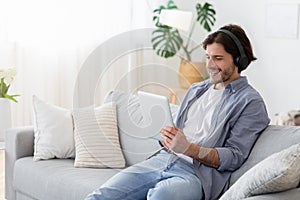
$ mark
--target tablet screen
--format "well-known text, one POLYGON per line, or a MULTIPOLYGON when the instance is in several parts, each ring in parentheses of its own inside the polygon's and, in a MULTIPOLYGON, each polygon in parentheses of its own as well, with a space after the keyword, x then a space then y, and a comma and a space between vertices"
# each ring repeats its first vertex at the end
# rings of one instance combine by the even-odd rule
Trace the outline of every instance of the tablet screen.
POLYGON ((139 91, 138 94, 139 99, 142 110, 143 118, 143 123, 146 128, 147 126, 147 130, 152 132, 146 134, 153 138, 158 140, 162 140, 161 136, 160 131, 164 126, 174 126, 170 107, 168 98, 165 96, 158 95, 146 92, 139 91))

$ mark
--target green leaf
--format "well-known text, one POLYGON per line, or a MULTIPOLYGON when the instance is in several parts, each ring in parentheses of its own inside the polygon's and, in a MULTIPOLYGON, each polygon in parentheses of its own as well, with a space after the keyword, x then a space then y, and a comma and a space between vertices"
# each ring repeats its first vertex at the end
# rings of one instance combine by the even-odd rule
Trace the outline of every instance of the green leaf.
POLYGON ((5 95, 7 93, 9 88, 10 88, 10 85, 5 85, 4 83, 4 87, 3 92, 5 95))
POLYGON ((14 97, 19 96, 21 95, 10 95, 6 94, 5 93, 4 98, 6 98, 15 102, 15 103, 19 103, 18 102, 14 97))
POLYGON ((0 98, 6 98, 13 101, 17 103, 17 100, 14 98, 21 95, 18 94, 12 95, 7 94, 9 89, 11 85, 10 84, 6 84, 4 81, 4 78, 1 78, 0 81, 0 98))
POLYGON ((156 50, 157 55, 166 58, 174 56, 180 49, 183 42, 178 30, 169 26, 161 24, 159 19, 159 15, 160 15, 162 10, 167 9, 169 10, 174 9, 178 9, 173 0, 169 0, 166 6, 161 6, 153 11, 155 15, 153 18, 153 22, 154 22, 157 29, 152 32, 152 46, 154 50, 156 50))
POLYGON ((7 93, 10 86, 11 85, 6 85, 5 81, 4 83, 4 78, 2 78, 0 82, 0 97, 5 97, 3 96, 7 93))
POLYGON ((159 19, 159 15, 160 15, 162 10, 165 9, 171 10, 172 9, 178 9, 173 0, 169 0, 167 6, 161 6, 153 11, 153 12, 155 15, 153 17, 153 21, 156 27, 161 28, 171 28, 171 27, 161 24, 159 19))
POLYGON ((206 2, 203 6, 199 3, 196 4, 197 16, 197 20, 203 27, 203 28, 209 32, 212 30, 211 28, 214 24, 216 20, 215 16, 216 14, 216 13, 212 5, 206 2))
POLYGON ((173 0, 169 0, 167 5, 167 9, 178 9, 178 8, 175 4, 173 0))
POLYGON ((154 50, 156 50, 157 55, 166 58, 174 56, 180 49, 183 42, 183 40, 180 35, 178 30, 173 28, 174 29, 167 28, 163 28, 161 27, 156 30, 152 32, 152 46, 154 50))

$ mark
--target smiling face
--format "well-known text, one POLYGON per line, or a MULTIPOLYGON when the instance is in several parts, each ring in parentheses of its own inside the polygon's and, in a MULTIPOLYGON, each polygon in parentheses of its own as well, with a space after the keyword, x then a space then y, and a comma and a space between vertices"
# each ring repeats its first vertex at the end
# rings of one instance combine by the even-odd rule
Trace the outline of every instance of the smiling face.
POLYGON ((214 84, 216 89, 220 89, 223 88, 231 82, 239 78, 241 76, 238 72, 238 68, 234 64, 232 55, 225 51, 224 47, 222 44, 218 43, 214 43, 207 45, 206 51, 206 55, 207 59, 206 61, 211 83, 214 84))

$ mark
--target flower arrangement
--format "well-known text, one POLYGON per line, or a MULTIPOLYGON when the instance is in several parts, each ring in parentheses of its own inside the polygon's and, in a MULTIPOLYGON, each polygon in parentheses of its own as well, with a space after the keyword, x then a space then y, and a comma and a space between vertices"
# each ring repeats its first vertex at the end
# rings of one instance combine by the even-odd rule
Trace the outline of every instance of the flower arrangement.
POLYGON ((21 95, 16 94, 14 95, 9 95, 8 92, 9 89, 13 80, 14 80, 14 76, 16 75, 16 70, 14 68, 10 68, 6 70, 0 69, 0 98, 6 98, 13 101, 17 103, 17 100, 14 98, 21 95))

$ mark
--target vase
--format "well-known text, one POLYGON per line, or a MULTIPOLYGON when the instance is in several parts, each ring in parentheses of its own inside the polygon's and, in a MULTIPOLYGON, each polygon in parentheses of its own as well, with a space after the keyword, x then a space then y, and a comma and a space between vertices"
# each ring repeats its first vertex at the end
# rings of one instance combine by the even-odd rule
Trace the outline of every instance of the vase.
POLYGON ((208 78, 209 76, 207 71, 205 62, 195 62, 187 61, 182 59, 181 62, 179 70, 179 83, 181 87, 186 89, 190 87, 193 83, 198 82, 200 82, 208 78))
POLYGON ((9 100, 5 98, 0 98, 0 142, 3 142, 5 137, 5 135, 4 134, 6 129, 11 128, 11 115, 10 100, 9 100))

